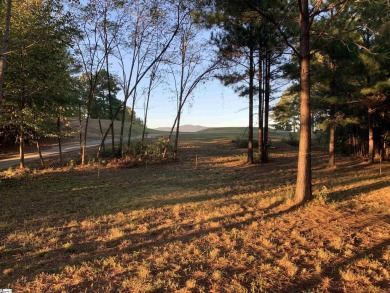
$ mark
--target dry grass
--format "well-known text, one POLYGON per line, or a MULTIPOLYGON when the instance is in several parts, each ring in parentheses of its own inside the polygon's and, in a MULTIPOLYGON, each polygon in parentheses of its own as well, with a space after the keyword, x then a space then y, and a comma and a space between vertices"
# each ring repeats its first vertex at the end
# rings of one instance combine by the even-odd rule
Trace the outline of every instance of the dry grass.
POLYGON ((334 170, 326 170, 326 154, 316 151, 313 160, 315 201, 298 209, 292 205, 293 183, 295 179, 296 149, 286 145, 276 145, 271 162, 264 165, 248 166, 244 164, 242 150, 235 150, 225 138, 183 141, 180 162, 163 165, 141 166, 131 169, 120 169, 91 167, 41 171, 0 180, 0 217, 0 288, 13 288, 15 292, 300 292, 388 292, 390 288, 390 164, 383 164, 381 177, 377 165, 366 165, 350 158, 339 158, 339 167, 334 170))

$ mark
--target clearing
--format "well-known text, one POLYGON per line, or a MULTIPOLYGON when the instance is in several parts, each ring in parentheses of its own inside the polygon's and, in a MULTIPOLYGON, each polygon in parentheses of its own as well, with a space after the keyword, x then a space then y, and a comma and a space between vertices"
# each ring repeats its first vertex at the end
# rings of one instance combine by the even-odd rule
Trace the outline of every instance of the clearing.
POLYGON ((378 164, 369 165, 354 158, 338 157, 338 169, 326 170, 327 154, 316 149, 313 154, 313 182, 316 199, 304 207, 295 208, 291 201, 296 173, 297 148, 275 141, 269 164, 249 166, 245 164, 245 150, 235 148, 226 135, 205 134, 187 135, 182 139, 178 162, 124 169, 109 168, 93 165, 86 167, 51 169, 11 175, 3 171, 0 187, 0 288, 11 288, 16 292, 300 292, 390 292, 390 163, 384 162, 380 176, 378 164))

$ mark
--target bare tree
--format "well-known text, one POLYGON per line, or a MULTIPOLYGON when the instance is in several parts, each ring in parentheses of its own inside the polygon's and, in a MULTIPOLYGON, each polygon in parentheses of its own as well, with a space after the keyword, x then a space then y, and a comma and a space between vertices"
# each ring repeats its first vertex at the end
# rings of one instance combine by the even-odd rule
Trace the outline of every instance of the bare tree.
POLYGON ((181 11, 182 1, 174 1, 174 3, 169 3, 158 0, 153 1, 137 1, 127 5, 125 11, 129 18, 126 23, 125 29, 129 32, 129 35, 124 35, 118 42, 116 46, 115 55, 121 70, 121 86, 124 96, 124 100, 121 107, 114 116, 121 112, 121 127, 119 139, 119 150, 123 156, 124 127, 128 100, 132 97, 130 117, 130 124, 128 136, 128 145, 130 144, 137 93, 137 88, 140 82, 145 76, 161 58, 171 44, 177 33, 183 18, 181 11))
MULTIPOLYGON (((124 93, 124 100, 114 113, 109 128, 111 127, 115 118, 126 108, 127 101, 134 93, 140 83, 157 62, 160 60, 172 43, 178 32, 182 22, 186 15, 182 13, 182 0, 178 0, 170 2, 156 0, 151 2, 147 1, 138 3, 137 5, 145 4, 152 5, 149 9, 142 9, 142 12, 148 11, 152 14, 148 15, 153 22, 145 22, 152 31, 156 28, 161 29, 158 41, 154 38, 154 45, 158 48, 157 52, 153 50, 153 42, 145 42, 145 47, 138 45, 132 37, 131 42, 119 42, 115 45, 117 49, 115 53, 122 71, 122 89, 124 93), (137 60, 141 60, 142 65, 137 65, 137 60), (130 61, 126 63, 126 57, 130 56, 130 61), (145 52, 156 52, 153 54, 145 54, 145 52), (134 69, 139 67, 139 71, 134 69)), ((121 130, 119 147, 122 153, 123 145, 123 140, 124 126, 121 130)), ((107 130, 104 135, 102 141, 103 142, 108 134, 109 130, 107 130)), ((134 18, 131 26, 134 29, 134 18)), ((146 30, 143 37, 147 38, 146 30)), ((133 37, 134 35, 134 30, 131 30, 133 37)), ((137 33, 140 38, 143 35, 137 33)), ((123 120, 122 125, 125 125, 123 120)), ((146 21, 147 19, 141 21, 146 21)), ((97 155, 99 156, 99 151, 97 155)))
POLYGON ((206 40, 202 39, 201 32, 201 28, 197 27, 191 13, 193 8, 188 6, 184 12, 187 15, 183 22, 179 32, 179 37, 176 44, 171 51, 169 55, 170 59, 167 63, 172 81, 174 95, 177 103, 177 107, 176 116, 169 135, 167 144, 163 154, 164 158, 166 156, 168 145, 171 139, 173 133, 175 130, 175 139, 173 149, 173 158, 177 158, 179 136, 180 132, 180 124, 182 112, 184 106, 188 100, 193 94, 199 83, 207 81, 220 64, 219 60, 212 60, 213 52, 205 52, 206 40))
POLYGON ((156 62, 158 63, 155 63, 151 70, 149 78, 149 83, 147 87, 144 92, 145 99, 144 104, 144 110, 143 129, 141 139, 141 143, 143 147, 145 142, 146 132, 147 122, 150 99, 153 90, 154 90, 159 86, 162 80, 162 76, 159 72, 159 67, 161 62, 156 62))
MULTIPOLYGON (((114 0, 103 1, 102 10, 103 18, 101 39, 103 44, 103 49, 105 53, 105 67, 107 75, 107 87, 108 91, 109 111, 109 116, 110 120, 113 120, 113 97, 112 93, 111 82, 110 67, 109 58, 112 53, 114 44, 114 40, 116 39, 124 20, 124 13, 118 13, 118 6, 114 0)), ((111 133, 111 147, 113 153, 115 150, 115 137, 114 126, 112 123, 110 127, 111 133)), ((104 140, 102 143, 104 148, 104 140)))
POLYGON ((108 22, 109 20, 108 11, 114 8, 118 9, 116 16, 120 15, 121 3, 115 4, 110 0, 90 0, 86 2, 74 4, 77 9, 74 9, 75 13, 74 18, 80 34, 75 41, 76 45, 75 55, 77 56, 82 69, 82 73, 81 77, 87 86, 85 96, 85 104, 82 106, 85 108, 84 127, 82 135, 81 154, 81 163, 85 164, 86 149, 89 119, 92 105, 95 98, 95 92, 99 76, 104 66, 108 67, 108 56, 111 52, 114 46, 114 42, 118 36, 122 18, 117 16, 117 22, 110 27, 112 28, 108 34, 108 22))
POLYGON ((100 34, 99 30, 102 19, 99 9, 98 2, 94 1, 88 1, 85 5, 79 4, 78 9, 79 15, 77 15, 78 26, 81 33, 81 37, 75 41, 77 47, 76 54, 79 58, 83 73, 81 77, 87 85, 85 106, 86 110, 84 125, 84 130, 82 134, 81 157, 81 164, 84 166, 85 162, 87 139, 88 125, 91 108, 94 98, 94 92, 96 87, 99 74, 104 64, 104 61, 106 56, 101 54, 100 47, 101 46, 100 39, 100 34))

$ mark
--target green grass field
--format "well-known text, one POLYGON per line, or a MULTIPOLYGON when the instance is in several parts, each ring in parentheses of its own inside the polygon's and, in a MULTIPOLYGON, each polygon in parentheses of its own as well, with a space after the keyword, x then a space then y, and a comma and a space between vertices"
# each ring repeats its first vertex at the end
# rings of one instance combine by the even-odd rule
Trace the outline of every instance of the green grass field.
POLYGON ((315 201, 297 209, 292 202, 296 172, 297 149, 278 140, 276 134, 269 164, 249 166, 245 164, 245 150, 235 148, 231 142, 231 135, 223 137, 220 132, 182 136, 179 152, 180 161, 153 165, 143 165, 129 169, 91 165, 83 167, 51 169, 26 173, 1 173, 0 186, 0 288, 11 288, 16 292, 388 292, 390 287, 390 163, 383 162, 381 176, 378 164, 369 165, 354 158, 338 157, 338 168, 332 170, 326 169, 327 155, 320 151, 313 151, 313 186, 315 201))
MULTIPOLYGON (((193 133, 182 133, 181 136, 198 138, 207 137, 207 135, 223 137, 243 137, 247 136, 248 131, 248 127, 219 127, 217 128, 209 128, 193 133)), ((99 125, 97 119, 89 119, 88 136, 91 139, 100 139, 100 130, 99 125)), ((290 132, 280 131, 276 131, 270 130, 271 136, 278 137, 288 137, 290 132)), ((139 125, 133 125, 132 135, 137 136, 142 135, 142 127, 139 125)), ((163 131, 147 128, 147 134, 156 134, 167 135, 170 133, 167 131, 163 131)), ((114 132, 117 137, 120 132, 121 122, 116 120, 114 123, 114 132)), ((74 131, 78 131, 79 128, 77 119, 71 117, 70 122, 74 131)), ((103 132, 107 130, 111 121, 102 119, 101 121, 103 132)), ((125 123, 124 133, 126 138, 129 130, 128 123, 125 123)), ((254 131, 255 138, 257 134, 257 129, 255 126, 254 131)))

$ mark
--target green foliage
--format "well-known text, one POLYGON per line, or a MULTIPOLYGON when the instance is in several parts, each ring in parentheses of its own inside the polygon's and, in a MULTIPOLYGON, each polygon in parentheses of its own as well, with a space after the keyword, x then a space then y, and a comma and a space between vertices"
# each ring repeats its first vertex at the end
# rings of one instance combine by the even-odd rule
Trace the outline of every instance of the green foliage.
POLYGON ((280 130, 290 131, 295 130, 298 125, 299 119, 299 98, 298 94, 295 90, 295 86, 291 86, 284 92, 281 98, 278 102, 273 108, 273 112, 270 117, 275 121, 274 125, 275 129, 280 130))
MULTIPOLYGON (((248 146, 248 139, 246 138, 237 138, 233 140, 232 139, 232 143, 238 148, 247 148, 248 146)), ((253 147, 256 148, 258 147, 258 140, 253 140, 253 147)))
POLYGON ((55 123, 57 116, 61 114, 68 105, 74 102, 71 98, 72 80, 70 76, 70 59, 65 41, 68 37, 68 31, 65 18, 52 16, 61 10, 61 6, 58 2, 32 1, 17 1, 13 3, 11 25, 11 35, 9 51, 7 58, 8 65, 5 77, 4 95, 5 100, 0 111, 0 136, 24 136, 28 135, 33 138, 38 138, 56 134, 55 123))
POLYGON ((282 141, 292 146, 299 146, 299 137, 298 133, 290 133, 288 139, 283 138, 282 141))
MULTIPOLYGON (((90 114, 90 118, 95 119, 99 118, 102 119, 109 119, 113 116, 113 112, 120 106, 121 102, 117 97, 118 92, 120 91, 119 82, 118 78, 111 74, 109 76, 106 70, 103 69, 98 72, 96 78, 93 74, 92 79, 96 83, 93 89, 93 94, 94 98, 91 105, 90 114)), ((88 100, 89 88, 89 81, 90 77, 88 77, 84 73, 80 78, 83 87, 82 91, 83 95, 83 104, 87 105, 88 100)))
POLYGON ((126 153, 134 157, 136 157, 142 153, 142 144, 140 140, 135 140, 137 141, 131 141, 130 146, 126 151, 126 153))
MULTIPOLYGON (((130 147, 125 150, 125 157, 141 162, 142 161, 159 161, 162 159, 162 155, 165 149, 168 145, 168 139, 165 137, 161 137, 156 140, 154 140, 146 144, 142 144, 140 140, 131 141, 130 147)), ((106 155, 110 156, 109 150, 108 152, 107 150, 106 155)), ((117 155, 120 156, 120 154, 117 155)))
POLYGON ((133 125, 140 125, 140 126, 144 125, 144 124, 141 118, 137 116, 135 111, 132 111, 130 107, 126 107, 125 120, 126 122, 130 122, 131 118, 131 115, 133 115, 133 125))
POLYGON ((144 156, 145 156, 149 158, 162 158, 162 155, 166 147, 168 147, 169 142, 167 137, 159 137, 154 143, 146 145, 144 152, 144 156))
MULTIPOLYGON (((337 152, 367 152, 368 138, 368 121, 372 121, 375 143, 376 147, 383 144, 384 136, 389 130, 388 116, 390 118, 389 96, 390 92, 389 71, 390 66, 389 35, 389 24, 390 6, 384 1, 365 2, 351 1, 344 8, 339 10, 337 15, 323 13, 322 17, 314 18, 312 25, 312 31, 327 30, 327 37, 312 38, 311 71, 310 75, 311 87, 311 107, 314 129, 323 131, 316 137, 321 141, 321 145, 326 148, 329 141, 329 127, 336 127, 335 147, 337 152), (368 114, 370 110, 370 120, 368 114)), ((289 130, 291 126, 286 122, 298 113, 289 113, 284 93, 274 110, 274 118, 276 122, 275 128, 289 130)), ((298 67, 298 59, 293 56, 288 64, 283 66, 283 76, 292 81, 299 82, 298 67)))

